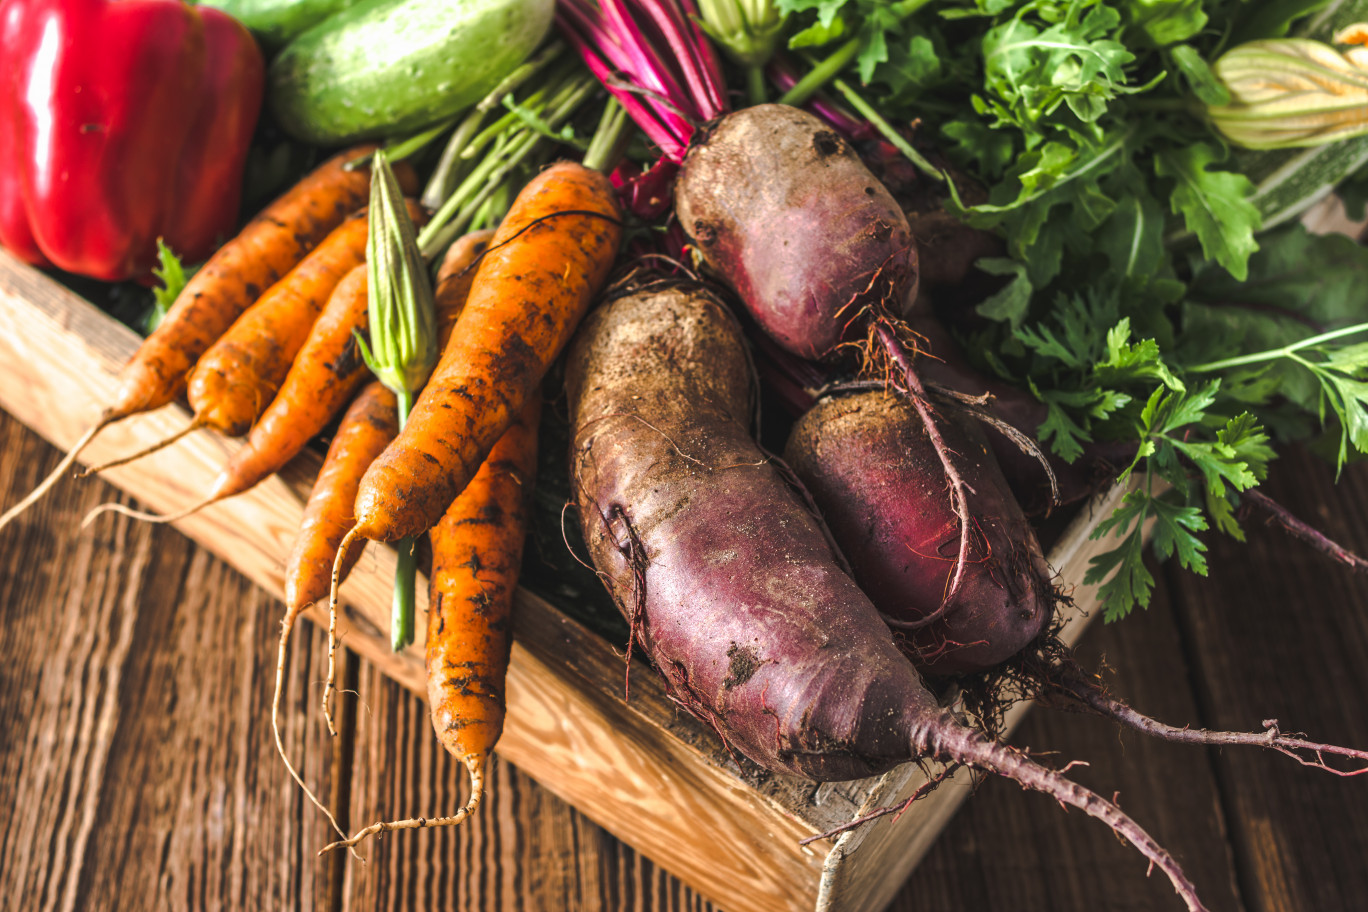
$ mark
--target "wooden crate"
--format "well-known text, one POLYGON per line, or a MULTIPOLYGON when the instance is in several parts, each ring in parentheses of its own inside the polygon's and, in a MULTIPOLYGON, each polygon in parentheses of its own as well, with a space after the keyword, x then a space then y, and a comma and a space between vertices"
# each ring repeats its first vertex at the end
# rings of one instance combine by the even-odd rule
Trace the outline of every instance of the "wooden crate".
MULTIPOLYGON (((961 774, 898 818, 887 817, 830 841, 800 847, 800 839, 835 827, 870 808, 896 803, 926 780, 913 764, 869 780, 821 785, 767 773, 728 754, 709 730, 673 706, 653 669, 634 662, 627 702, 621 652, 540 597, 520 589, 508 689, 508 720, 498 753, 623 840, 732 912, 878 910, 888 902, 969 791, 969 778, 961 774)), ((0 405, 64 450, 88 427, 113 393, 116 373, 139 344, 135 334, 79 296, 0 250, 0 405)), ((282 569, 320 458, 308 452, 254 490, 185 518, 175 526, 278 597, 282 591, 282 569)), ((425 691, 420 647, 391 654, 387 631, 395 552, 373 544, 343 587, 342 641, 418 694, 425 691)), ((200 431, 172 447, 104 475, 156 511, 173 512, 197 502, 238 442, 200 431)), ((1120 495, 1116 491, 1082 511, 1048 555, 1075 602, 1065 639, 1076 638, 1095 603, 1095 593, 1080 583, 1089 558, 1102 548, 1087 535, 1120 495)), ((131 452, 184 426, 189 413, 174 406, 117 423, 100 435, 83 456, 89 463, 131 452)), ((423 643, 426 588, 421 584, 416 643, 423 643)), ((313 610, 309 617, 326 622, 325 613, 313 610)))

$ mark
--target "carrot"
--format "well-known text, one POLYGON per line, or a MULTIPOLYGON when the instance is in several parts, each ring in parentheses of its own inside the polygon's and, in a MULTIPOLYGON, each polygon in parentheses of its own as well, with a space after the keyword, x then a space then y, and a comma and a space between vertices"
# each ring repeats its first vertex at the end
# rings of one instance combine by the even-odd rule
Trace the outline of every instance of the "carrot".
MULTIPOLYGON (((365 469, 398 432, 395 396, 378 381, 371 381, 360 391, 343 417, 333 438, 305 508, 299 532, 285 568, 286 625, 290 626, 302 607, 327 595, 335 556, 345 532, 349 529, 356 488, 365 469)), ((342 576, 354 565, 362 549, 353 547, 344 558, 342 576)))
MULTIPOLYGON (((339 425, 305 510, 304 519, 284 574, 288 624, 305 605, 328 595, 333 560, 341 540, 350 527, 357 488, 363 472, 398 432, 395 396, 378 381, 372 381, 359 393, 339 425)), ((492 232, 477 232, 465 236, 453 244, 439 269, 435 300, 439 340, 448 336, 466 299, 470 279, 455 280, 482 253, 492 232)), ((342 578, 359 557, 361 550, 357 541, 344 560, 342 578)))
POLYGON ((235 437, 246 433, 273 398, 333 290, 350 271, 364 263, 367 221, 364 215, 354 214, 239 318, 201 358, 190 375, 187 392, 196 423, 235 437))
POLYGON ((279 391, 249 433, 244 447, 234 453, 211 487, 208 502, 242 492, 281 468, 318 434, 369 377, 352 332, 367 329, 367 272, 364 262, 352 268, 333 291, 289 369, 279 391))
MULTIPOLYGON (((356 492, 363 472, 398 432, 397 396, 377 379, 363 388, 342 419, 309 498, 296 542, 286 564, 284 585, 286 606, 279 646, 272 720, 278 750, 290 773, 314 803, 332 817, 303 782, 285 752, 279 736, 278 715, 284 675, 285 654, 290 634, 301 608, 327 595, 339 546, 350 525, 356 492)), ((449 335, 464 304, 470 286, 471 266, 484 251, 492 232, 475 232, 455 241, 442 262, 435 294, 435 313, 440 342, 449 335)), ((362 554, 362 542, 354 542, 341 557, 338 576, 343 579, 362 554)), ((359 266, 347 279, 359 272, 361 285, 366 285, 366 270, 359 266)))
MULTIPOLYGON (((327 593, 339 544, 351 523, 351 508, 362 471, 398 432, 396 396, 379 381, 372 381, 359 392, 340 422, 304 510, 300 530, 285 566, 284 583, 286 608, 280 635, 271 719, 276 745, 289 773, 315 806, 322 810, 339 834, 345 836, 332 814, 305 783, 285 752, 279 729, 279 711, 283 688, 286 652, 291 632, 301 610, 327 593)), ((361 556, 362 548, 352 546, 340 561, 340 573, 344 577, 361 556)))
MULTIPOLYGON (((356 524, 342 543, 344 548, 355 538, 392 541, 428 531, 472 478, 495 443, 511 425, 607 279, 622 238, 621 216, 610 181, 601 173, 575 163, 562 162, 545 169, 522 190, 500 226, 477 271, 467 303, 436 368, 403 429, 363 476, 356 500, 356 524)), ((335 632, 330 624, 330 668, 322 703, 330 730, 335 632)), ((336 578, 330 601, 335 604, 336 578)))
MULTIPOLYGON (((351 216, 235 321, 198 361, 188 381, 188 395, 194 418, 181 430, 142 450, 87 469, 86 475, 138 459, 169 445, 197 429, 208 427, 230 436, 243 436, 273 399, 324 306, 341 279, 364 260, 367 221, 363 213, 351 216)), ((103 504, 92 509, 81 522, 84 527, 104 512, 115 512, 148 522, 173 522, 195 512, 219 498, 211 497, 172 514, 158 515, 132 509, 117 503, 103 504)))
POLYGON ((366 146, 339 153, 312 172, 254 218, 233 241, 221 248, 191 280, 157 329, 126 369, 115 407, 138 411, 154 408, 170 401, 179 393, 192 366, 253 302, 299 264, 304 257, 365 203, 370 186, 367 169, 347 170, 344 165, 374 148, 366 146))
POLYGON ((611 185, 604 174, 564 161, 543 171, 520 192, 479 266, 465 309, 402 433, 369 468, 358 493, 356 534, 372 540, 390 541, 428 531, 473 476, 496 441, 510 425, 576 327, 609 274, 621 237, 621 219, 611 185))
POLYGON ((475 267, 480 257, 485 253, 495 234, 495 229, 484 229, 466 234, 459 238, 448 248, 438 269, 434 286, 439 350, 444 349, 467 298, 476 273, 475 267), (446 306, 443 302, 459 302, 458 307, 446 306))
POLYGON ((485 768, 502 731, 505 714, 505 683, 511 643, 511 608, 521 562, 536 464, 537 424, 541 399, 534 391, 515 424, 505 432, 468 486, 429 533, 432 548, 426 652, 428 692, 433 726, 442 745, 467 768, 471 782, 470 799, 454 815, 436 818, 416 818, 371 824, 352 837, 326 847, 353 846, 370 835, 400 829, 458 825, 472 816, 483 796, 485 768))
POLYGON ((540 396, 533 394, 515 424, 503 435, 471 483, 430 531, 432 559, 426 653, 428 691, 434 727, 441 744, 477 776, 471 764, 490 754, 502 731, 505 710, 504 685, 510 646, 510 611, 519 571, 535 473, 540 396))
MULTIPOLYGON (((87 432, 79 438, 56 468, 30 495, 0 516, 1 528, 40 497, 72 466, 81 452, 102 429, 123 418, 160 407, 174 400, 184 388, 186 375, 193 364, 247 307, 289 270, 351 213, 365 203, 370 185, 367 169, 347 170, 342 165, 374 148, 368 146, 349 150, 330 159, 262 211, 192 277, 156 330, 145 340, 123 371, 113 400, 87 432)), ((407 168, 400 179, 414 183, 413 171, 407 168)))

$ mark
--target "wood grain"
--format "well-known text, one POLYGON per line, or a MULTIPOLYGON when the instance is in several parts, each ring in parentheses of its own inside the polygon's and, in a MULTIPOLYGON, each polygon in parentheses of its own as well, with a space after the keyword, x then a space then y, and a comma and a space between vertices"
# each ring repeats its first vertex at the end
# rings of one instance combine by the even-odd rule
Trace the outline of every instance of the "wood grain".
MULTIPOLYGON (((485 813, 459 832, 398 834, 368 848, 369 864, 312 858, 329 834, 286 778, 265 734, 234 721, 268 716, 278 603, 179 534, 118 521, 87 534, 73 525, 88 504, 116 494, 106 484, 66 482, 30 518, 0 535, 0 600, 7 618, 0 630, 0 909, 188 909, 451 909, 718 912, 732 905, 713 905, 504 761, 496 761, 494 791, 485 813), (67 710, 103 705, 108 748, 81 734, 67 710), (118 700, 108 694, 116 666, 118 700)), ((1019 729, 1017 742, 1094 762, 1084 775, 1101 788, 1120 787, 1122 803, 1183 857, 1213 909, 1357 909, 1363 892, 1365 782, 1318 776, 1280 757, 1245 756, 1266 795, 1237 814, 1224 768, 1237 755, 1151 745, 1100 720, 1037 711, 1019 729), (1301 871, 1299 840, 1325 869, 1309 881, 1301 871)), ((1080 912, 1174 910, 1173 893, 1095 823, 1003 782, 986 782, 889 905, 899 912, 1080 912)), ((346 680, 361 695, 336 742, 324 735, 315 707, 323 639, 306 624, 290 653, 287 742, 312 783, 347 782, 336 804, 355 827, 385 804, 412 803, 405 811, 440 809, 459 797, 465 783, 432 737, 422 702, 362 659, 346 680)), ((1334 725, 1362 734, 1361 675, 1368 649, 1335 641, 1324 625, 1361 624, 1363 593, 1345 595, 1343 572, 1309 555, 1289 606, 1259 597, 1275 576, 1260 569, 1278 549, 1296 564, 1299 546, 1254 523, 1250 552, 1213 543, 1213 584, 1202 583, 1207 614, 1264 627, 1266 613, 1290 614, 1297 627, 1313 612, 1332 645, 1310 660, 1286 647, 1279 679, 1301 726, 1329 736, 1334 725), (1307 674, 1342 684, 1339 700, 1310 699, 1295 681, 1307 674), (1225 577, 1249 578, 1232 590, 1225 577)), ((1114 665, 1114 689, 1157 716, 1178 720, 1206 713, 1195 683, 1211 676, 1162 574, 1155 607, 1121 625, 1091 628, 1082 646, 1114 665)), ((0 417, 0 498, 13 498, 56 461, 57 453, 6 415, 0 417)), ((1360 546, 1368 497, 1368 466, 1350 468, 1340 489, 1314 485, 1314 499, 1288 498, 1289 504, 1340 517, 1360 546)), ((1266 699, 1250 681, 1268 676, 1253 661, 1222 659, 1233 716, 1257 718, 1266 699)))
MULTIPOLYGON (((74 532, 85 511, 118 493, 107 485, 68 482, 0 535, 0 552, 6 556, 0 589, 6 622, 0 628, 0 834, 0 894, 27 911, 98 908, 331 908, 338 880, 331 868, 303 863, 305 847, 325 838, 324 828, 302 810, 300 793, 288 784, 264 724, 269 706, 280 605, 227 566, 174 531, 119 519, 91 535, 74 532)), ((56 454, 7 416, 0 428, 0 487, 11 497, 56 464, 56 454)), ((326 791, 339 764, 330 740, 316 728, 290 721, 284 742, 306 775, 326 791)), ((296 710, 319 673, 309 641, 319 638, 306 630, 288 656, 286 720, 303 720, 296 710)))
MULTIPOLYGON (((631 844, 709 894, 737 896, 735 912, 809 909, 834 895, 852 909, 878 907, 963 797, 964 790, 944 789, 934 801, 842 838, 829 866, 826 844, 800 845, 803 838, 832 828, 861 807, 914 787, 913 766, 836 790, 762 772, 729 754, 699 722, 674 710, 655 675, 646 670, 633 684, 634 700, 623 703, 618 686, 622 665, 613 648, 523 589, 515 607, 515 639, 508 683, 509 715, 498 751, 631 844), (922 827, 932 827, 909 852, 902 847, 922 827)), ((0 252, 0 404, 63 447, 70 444, 113 393, 118 369, 135 348, 137 338, 82 299, 0 252), (63 369, 74 362, 85 366, 80 372, 63 369)), ((276 597, 282 592, 280 560, 299 525, 307 479, 316 468, 317 458, 306 453, 285 473, 244 494, 179 520, 175 526, 220 555, 276 597)), ((409 689, 423 693, 421 654, 415 646, 395 656, 386 637, 394 550, 372 545, 343 588, 342 640, 409 689)), ((204 432, 108 473, 108 479, 165 513, 197 504, 224 460, 242 444, 204 432)), ((189 420, 183 410, 173 407, 120 422, 91 446, 86 458, 99 461, 162 439, 189 420)), ((1066 581, 1075 580, 1086 557, 1085 532, 1077 528, 1051 557, 1066 581)), ((423 640, 426 587, 421 584, 415 642, 423 640)), ((323 616, 317 605, 305 613, 317 622, 323 616)))
MULTIPOLYGON (((1222 728, 1257 729, 1264 719, 1278 719, 1286 731, 1303 731, 1318 740, 1368 747, 1368 662, 1368 575, 1354 575, 1251 515, 1247 544, 1212 537, 1212 572, 1208 580, 1175 574, 1170 579, 1181 627, 1191 648, 1195 692, 1205 724, 1222 728)), ((1226 749, 1212 759, 1220 782, 1227 828, 1232 832, 1240 889, 1250 897, 1249 909, 1264 912, 1362 908, 1368 893, 1368 823, 1368 775, 1348 780, 1300 769, 1288 758, 1269 753, 1226 749)), ((1266 492, 1359 554, 1368 554, 1368 466, 1350 466, 1337 486, 1331 466, 1298 448, 1274 465, 1266 492), (1296 510, 1297 505, 1315 505, 1312 511, 1296 510)))

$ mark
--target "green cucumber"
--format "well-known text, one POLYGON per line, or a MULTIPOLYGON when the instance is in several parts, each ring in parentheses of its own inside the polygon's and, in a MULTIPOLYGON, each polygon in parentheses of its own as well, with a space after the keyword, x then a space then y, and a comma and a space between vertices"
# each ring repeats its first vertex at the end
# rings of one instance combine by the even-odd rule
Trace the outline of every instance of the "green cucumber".
POLYGON ((280 52, 268 71, 267 103, 278 125, 295 138, 318 145, 336 145, 367 138, 410 134, 448 118, 476 103, 531 54, 550 28, 555 0, 364 0, 304 32, 280 52))
POLYGON ((359 0, 200 0, 201 5, 215 7, 231 15, 251 31, 267 54, 273 54, 308 29, 354 4, 359 0))

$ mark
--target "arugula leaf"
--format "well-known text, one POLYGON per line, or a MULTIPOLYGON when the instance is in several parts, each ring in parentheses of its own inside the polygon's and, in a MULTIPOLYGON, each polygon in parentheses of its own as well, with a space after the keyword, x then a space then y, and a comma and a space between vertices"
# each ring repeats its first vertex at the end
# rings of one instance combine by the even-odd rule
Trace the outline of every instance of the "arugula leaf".
POLYGON ((1186 221, 1188 230, 1196 234, 1204 253, 1221 265, 1237 279, 1244 280, 1249 274, 1249 257, 1259 246, 1254 239, 1254 228, 1259 227, 1259 211, 1248 198, 1254 191, 1253 181, 1234 171, 1209 171, 1208 167, 1220 159, 1214 145, 1198 144, 1179 149, 1167 149, 1155 156, 1155 175, 1174 180, 1172 211, 1180 213, 1186 221))
POLYGON ((1142 30, 1156 45, 1164 46, 1188 39, 1199 33, 1208 22, 1208 18, 1203 8, 1202 0, 1131 0, 1127 5, 1130 24, 1142 30))
POLYGON ((905 0, 901 3, 889 3, 884 0, 775 0, 776 9, 783 15, 815 13, 815 21, 810 22, 790 39, 790 48, 813 47, 847 35, 853 31, 859 44, 855 60, 861 82, 868 84, 873 77, 876 67, 890 60, 889 43, 897 44, 905 29, 909 12, 923 4, 923 0, 905 0))
POLYGON ((1208 170, 1220 157, 1214 145, 1201 143, 1181 148, 1170 148, 1159 153, 1155 160, 1155 174, 1161 178, 1171 178, 1174 182, 1171 205, 1174 212, 1183 215, 1188 228, 1197 236, 1207 257, 1213 259, 1239 280, 1246 279, 1248 272, 1248 259, 1258 247, 1253 235, 1260 222, 1259 210, 1247 200, 1256 188, 1248 178, 1235 172, 1208 170))
POLYGON ((1216 77, 1210 66, 1197 49, 1187 43, 1170 48, 1170 58, 1188 83, 1197 99, 1207 106, 1222 106, 1230 103, 1230 92, 1216 77))
POLYGON ((975 267, 981 271, 993 275, 1014 277, 1006 285, 976 306, 977 313, 989 319, 1008 321, 1014 328, 1019 326, 1027 314, 1033 289, 1025 265, 1011 259, 1001 258, 984 258, 975 262, 975 267))

